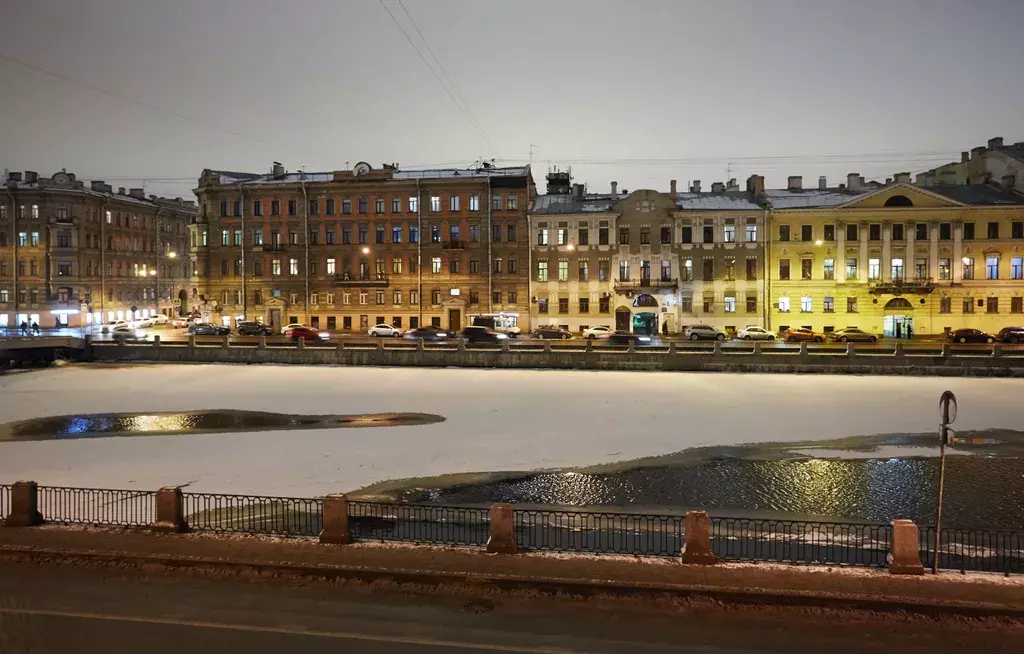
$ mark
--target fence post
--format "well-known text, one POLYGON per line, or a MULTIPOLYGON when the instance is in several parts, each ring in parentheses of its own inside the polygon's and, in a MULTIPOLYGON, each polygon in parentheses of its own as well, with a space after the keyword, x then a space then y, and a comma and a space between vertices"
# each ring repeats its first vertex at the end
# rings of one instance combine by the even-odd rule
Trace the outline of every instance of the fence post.
POLYGON ((159 334, 153 336, 153 347, 158 348, 160 347, 161 343, 161 338, 159 334))
POLYGON ((298 338, 295 345, 298 350, 304 350, 305 348, 305 339, 303 338, 298 338))
POLYGON ((808 349, 808 345, 806 341, 804 341, 799 344, 799 355, 801 359, 806 359, 809 355, 808 349))
POLYGON ((991 356, 998 359, 1002 354, 1002 349, 1000 344, 997 343, 992 345, 992 351, 991 356))
POLYGON ((848 342, 846 352, 847 356, 851 358, 855 356, 855 344, 852 342, 848 342))
POLYGON ((352 542, 349 528, 347 498, 346 494, 328 494, 323 501, 323 507, 322 530, 319 536, 319 543, 324 544, 344 545, 352 542))
MULTIPOLYGON (((669 344, 669 354, 676 354, 677 352, 677 346, 675 341, 670 341, 669 344)), ((589 349, 589 340, 588 342, 588 351, 589 349)))
POLYGON ((189 531, 189 527, 185 521, 183 493, 180 487, 163 487, 156 492, 156 519, 150 526, 151 531, 174 533, 184 533, 189 531))
POLYGON ((514 524, 514 509, 512 504, 504 503, 491 504, 490 511, 490 533, 486 548, 488 553, 511 554, 517 554, 514 524))
POLYGON ((457 342, 457 350, 463 353, 466 349, 466 339, 464 338, 459 338, 457 342))
POLYGON ((501 352, 506 353, 510 352, 510 344, 508 339, 503 339, 501 342, 501 352))
POLYGON ((194 334, 189 334, 188 339, 188 347, 190 351, 195 349, 196 345, 196 338, 194 334))
POLYGON ((717 357, 722 354, 721 341, 715 340, 713 347, 713 356, 717 357))
POLYGON ((221 349, 226 349, 230 347, 229 340, 230 336, 226 335, 222 337, 221 349))
POLYGON ((941 356, 944 358, 949 358, 951 355, 951 347, 949 343, 944 343, 942 346, 941 356))
POLYGON ((384 348, 384 343, 383 338, 379 338, 377 339, 376 348, 378 350, 383 350, 384 348))
POLYGON ((339 352, 344 350, 344 341, 340 339, 338 340, 336 348, 339 352))
POLYGON ((424 351, 424 339, 422 338, 417 338, 417 341, 416 350, 421 352, 424 351))
POLYGON ((632 354, 636 352, 635 340, 631 339, 628 344, 628 353, 632 354))
POLYGON ((683 525, 684 533, 684 546, 680 556, 683 564, 699 564, 706 565, 715 563, 715 558, 710 547, 710 539, 711 521, 707 513, 702 511, 689 511, 685 516, 683 525))
POLYGON ((8 527, 25 527, 38 525, 43 523, 43 517, 38 509, 38 484, 33 481, 18 481, 11 485, 10 498, 10 512, 4 524, 8 527))
POLYGON ((548 341, 546 339, 543 345, 543 351, 546 353, 551 353, 552 349, 551 347, 551 343, 548 341))
POLYGON ((924 569, 920 558, 919 531, 915 523, 910 520, 893 520, 891 524, 891 546, 889 568, 890 574, 905 575, 924 575, 924 569))
POLYGON ((266 349, 267 345, 266 335, 261 334, 258 338, 257 349, 266 349))
POLYGON ((903 342, 896 342, 894 348, 894 353, 893 353, 895 357, 903 357, 905 353, 904 352, 903 342))
POLYGON ((754 341, 753 346, 753 355, 757 356, 762 354, 762 347, 760 341, 754 341))

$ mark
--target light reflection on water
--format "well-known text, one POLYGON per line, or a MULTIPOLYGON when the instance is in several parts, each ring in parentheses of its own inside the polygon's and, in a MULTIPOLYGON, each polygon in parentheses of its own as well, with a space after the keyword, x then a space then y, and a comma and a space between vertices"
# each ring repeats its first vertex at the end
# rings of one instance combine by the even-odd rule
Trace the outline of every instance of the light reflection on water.
MULTIPOLYGON (((507 502, 575 506, 692 509, 744 512, 782 512, 801 515, 881 521, 907 517, 923 524, 933 522, 938 478, 938 461, 932 458, 764 460, 722 458, 658 467, 635 468, 613 473, 542 473, 476 485, 406 492, 404 499, 456 503, 507 502)), ((1018 458, 948 457, 944 513, 948 525, 969 528, 1024 528, 1024 461, 1018 458)))

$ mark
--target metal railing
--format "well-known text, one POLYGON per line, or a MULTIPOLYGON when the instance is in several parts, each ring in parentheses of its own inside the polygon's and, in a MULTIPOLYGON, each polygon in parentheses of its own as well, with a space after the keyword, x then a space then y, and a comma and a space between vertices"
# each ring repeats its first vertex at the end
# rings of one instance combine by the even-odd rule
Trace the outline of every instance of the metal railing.
POLYGON ((323 515, 323 499, 276 497, 207 493, 183 493, 185 519, 192 530, 220 533, 260 534, 284 536, 316 536, 321 532, 323 515))
POLYGON ((712 517, 711 522, 711 548, 716 558, 724 560, 745 561, 762 561, 788 563, 819 563, 823 564, 878 567, 886 567, 891 541, 891 530, 888 525, 872 524, 820 522, 767 519, 712 517))
POLYGON ((144 527, 155 521, 155 491, 145 491, 122 489, 105 489, 38 486, 38 509, 47 522, 66 524, 108 525, 132 527, 144 527))
POLYGON ((10 485, 0 485, 0 520, 5 519, 10 512, 11 501, 10 496, 11 489, 10 485))
POLYGON ((490 524, 488 508, 413 504, 387 502, 348 501, 349 529, 354 540, 394 541, 448 545, 485 546, 489 538, 490 524))
POLYGON ((513 512, 517 546, 525 551, 537 550, 655 556, 679 556, 683 543, 683 515, 653 515, 607 512, 550 510, 543 509, 518 509, 513 512))
MULTIPOLYGON (((1024 573, 1024 532, 1003 530, 967 530, 942 527, 939 548, 939 568, 956 570, 1009 573, 1024 573)), ((935 526, 920 527, 919 533, 920 555, 925 568, 930 568, 934 560, 935 526)))

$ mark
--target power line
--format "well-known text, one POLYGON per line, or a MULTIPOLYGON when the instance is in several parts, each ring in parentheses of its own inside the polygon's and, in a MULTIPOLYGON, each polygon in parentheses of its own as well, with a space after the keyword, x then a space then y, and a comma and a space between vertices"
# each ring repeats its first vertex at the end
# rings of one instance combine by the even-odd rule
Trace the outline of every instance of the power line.
POLYGON ((414 49, 420 58, 430 71, 433 76, 442 87, 452 101, 476 130, 489 148, 496 154, 498 153, 480 126, 470 114, 465 106, 463 107, 427 60, 420 49, 411 38, 407 31, 402 26, 387 6, 383 0, 378 0, 380 4, 414 49))

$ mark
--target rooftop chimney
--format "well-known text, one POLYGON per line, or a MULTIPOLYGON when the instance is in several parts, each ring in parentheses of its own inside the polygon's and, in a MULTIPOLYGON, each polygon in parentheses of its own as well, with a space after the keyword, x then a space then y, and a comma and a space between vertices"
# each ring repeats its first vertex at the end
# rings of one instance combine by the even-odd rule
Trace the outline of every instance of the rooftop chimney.
POLYGON ((893 183, 893 179, 892 177, 888 177, 885 181, 885 185, 887 186, 893 183))
POLYGON ((911 183, 911 172, 900 172, 895 174, 895 183, 911 183))
POLYGON ((272 168, 272 177, 276 179, 284 176, 285 172, 283 165, 279 162, 274 161, 272 168))
POLYGON ((726 189, 728 191, 737 191, 739 187, 738 186, 736 178, 729 178, 726 189))
POLYGON ((618 184, 617 181, 612 181, 611 184, 611 194, 613 198, 617 198, 617 188, 618 184))
POLYGON ((966 151, 962 151, 961 154, 961 163, 965 163, 969 161, 970 159, 970 152, 966 151))
POLYGON ((695 193, 701 193, 701 187, 700 180, 694 180, 690 188, 690 192, 695 193))
POLYGON ((819 176, 818 183, 818 188, 819 190, 823 190, 827 189, 827 178, 824 176, 819 176))
POLYGON ((725 189, 724 183, 720 182, 713 182, 711 188, 711 193, 723 193, 725 189))
POLYGON ((673 179, 670 182, 670 194, 674 199, 677 194, 677 180, 673 179))
POLYGON ((125 187, 119 187, 118 190, 118 195, 124 195, 126 194, 126 190, 125 187))
POLYGON ((994 150, 1003 147, 1003 137, 996 137, 988 140, 988 150, 994 150))
POLYGON ((106 186, 104 180, 93 180, 91 183, 91 190, 98 192, 105 192, 106 186))
POLYGON ((38 173, 33 171, 25 171, 24 178, 26 183, 38 183, 38 173))
POLYGON ((1001 180, 1001 187, 1006 190, 1010 190, 1014 188, 1015 179, 1015 175, 1012 173, 1002 175, 1001 180))
POLYGON ((18 172, 10 171, 8 177, 8 181, 21 182, 22 180, 22 173, 18 172))
POLYGON ((924 187, 932 187, 934 184, 934 176, 933 172, 928 172, 924 173, 924 187))
POLYGON ((755 198, 764 192, 764 176, 752 175, 747 179, 746 188, 747 193, 755 197, 755 198))
POLYGON ((985 153, 987 149, 985 146, 979 146, 971 149, 971 157, 972 159, 981 155, 985 153))
POLYGON ((788 190, 802 190, 802 176, 789 176, 787 179, 787 186, 788 190))
POLYGON ((145 194, 143 188, 133 188, 129 189, 129 196, 139 199, 145 199, 145 194))
POLYGON ((847 181, 846 186, 849 190, 854 191, 860 191, 860 177, 859 173, 849 173, 847 176, 847 181))

